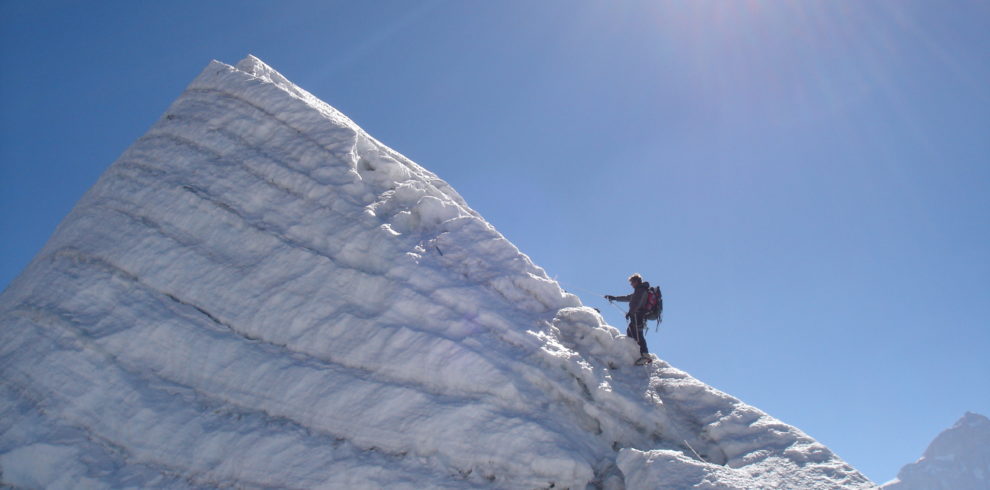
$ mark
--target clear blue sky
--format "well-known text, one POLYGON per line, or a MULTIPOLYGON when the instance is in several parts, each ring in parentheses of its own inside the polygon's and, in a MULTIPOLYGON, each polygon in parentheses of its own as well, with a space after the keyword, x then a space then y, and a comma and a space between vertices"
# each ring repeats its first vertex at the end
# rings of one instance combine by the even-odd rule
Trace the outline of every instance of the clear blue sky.
POLYGON ((128 145, 145 131, 212 58, 233 64, 250 52, 346 114, 380 140, 448 180, 469 203, 550 274, 620 326, 623 318, 598 295, 626 293, 626 276, 637 271, 664 288, 667 321, 649 339, 652 350, 679 368, 811 434, 879 484, 889 479, 967 410, 990 415, 990 33, 990 4, 984 1, 886 0, 722 1, 279 1, 61 2, 1 0, 0 13, 0 286, 5 287, 36 253, 71 207, 128 145))

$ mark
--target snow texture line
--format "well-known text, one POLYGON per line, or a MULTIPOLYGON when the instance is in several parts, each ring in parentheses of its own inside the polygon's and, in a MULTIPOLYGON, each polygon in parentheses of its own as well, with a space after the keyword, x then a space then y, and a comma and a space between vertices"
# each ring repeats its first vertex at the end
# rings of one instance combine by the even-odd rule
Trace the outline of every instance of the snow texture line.
MULTIPOLYGON (((278 434, 285 435, 287 430, 294 433, 308 445, 319 447, 336 447, 343 443, 353 446, 357 452, 373 452, 396 461, 403 460, 407 454, 400 452, 391 452, 379 446, 371 445, 361 446, 343 434, 335 433, 310 426, 286 416, 273 414, 265 410, 238 403, 231 399, 219 396, 150 372, 126 361, 107 350, 94 339, 83 335, 83 330, 70 325, 76 325, 68 313, 60 315, 49 306, 30 308, 22 306, 12 313, 30 315, 38 322, 40 314, 47 318, 46 324, 55 328, 44 330, 52 333, 56 330, 71 334, 69 338, 58 335, 49 335, 50 340, 73 351, 96 353, 105 358, 111 366, 139 392, 157 391, 169 397, 180 396, 187 400, 177 406, 201 406, 203 412, 224 418, 235 417, 240 421, 261 417, 255 424, 266 431, 271 431, 276 427, 280 428, 278 434), (80 342, 87 347, 83 350, 78 349, 80 342)), ((81 419, 61 418, 67 426, 85 432, 89 440, 104 448, 106 453, 118 453, 122 463, 133 462, 161 469, 162 474, 186 475, 190 480, 201 483, 210 481, 209 471, 175 465, 131 455, 125 443, 99 433, 88 423, 81 419)), ((36 387, 44 385, 36 382, 18 383, 6 376, 3 383, 22 392, 29 392, 29 386, 36 387)), ((250 485, 265 486, 263 481, 236 480, 222 479, 226 483, 246 483, 250 485)), ((37 394, 30 398, 50 401, 58 398, 53 392, 46 395, 37 394)), ((239 427, 238 432, 252 433, 246 427, 239 427)), ((45 410, 50 413, 57 410, 53 405, 45 410)))

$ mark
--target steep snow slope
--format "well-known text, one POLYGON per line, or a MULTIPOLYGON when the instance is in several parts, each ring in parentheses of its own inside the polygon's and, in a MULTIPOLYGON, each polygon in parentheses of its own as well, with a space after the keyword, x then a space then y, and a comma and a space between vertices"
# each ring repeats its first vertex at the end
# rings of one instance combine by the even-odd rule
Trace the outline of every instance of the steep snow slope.
POLYGON ((0 465, 3 483, 23 486, 82 487, 212 486, 338 488, 509 487, 823 488, 872 486, 868 480, 808 436, 660 361, 646 368, 632 366, 638 348, 560 287, 469 207, 446 182, 371 138, 342 114, 296 86, 258 60, 250 56, 235 67, 211 63, 154 126, 115 162, 66 218, 37 258, 0 297, 0 465))
POLYGON ((944 431, 935 438, 918 461, 904 466, 895 480, 884 485, 884 490, 984 490, 990 488, 990 418, 974 413, 966 413, 954 426, 944 431))

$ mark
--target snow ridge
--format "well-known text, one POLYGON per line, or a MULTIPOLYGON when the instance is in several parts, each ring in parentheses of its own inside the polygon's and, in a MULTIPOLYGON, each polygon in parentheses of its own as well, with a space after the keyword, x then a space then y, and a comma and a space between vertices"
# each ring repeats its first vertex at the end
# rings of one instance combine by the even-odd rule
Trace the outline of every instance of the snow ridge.
POLYGON ((810 437, 660 361, 648 368, 632 367, 638 348, 550 278, 480 216, 443 180, 367 135, 355 123, 250 55, 235 66, 213 62, 196 78, 156 124, 115 162, 66 218, 37 257, 0 298, 0 482, 27 487, 203 487, 576 488, 593 487, 799 488, 870 487, 872 483, 810 437))
POLYGON ((950 428, 944 431, 935 438, 918 461, 904 466, 893 481, 886 483, 882 488, 892 490, 912 490, 916 489, 937 490, 944 490, 984 489, 990 487, 990 419, 982 415, 968 412, 950 428))

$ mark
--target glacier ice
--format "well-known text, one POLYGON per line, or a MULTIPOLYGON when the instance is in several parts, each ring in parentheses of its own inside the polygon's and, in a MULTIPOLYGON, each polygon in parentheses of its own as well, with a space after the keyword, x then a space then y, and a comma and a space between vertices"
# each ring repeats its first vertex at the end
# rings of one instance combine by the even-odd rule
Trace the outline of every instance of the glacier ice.
POLYGON ((64 220, 33 261, 0 297, 0 481, 26 487, 105 487, 518 488, 800 488, 871 487, 869 480, 810 437, 660 361, 648 367, 632 367, 638 347, 552 279, 480 216, 444 180, 372 138, 348 118, 251 55, 235 66, 211 62, 148 132, 122 154, 64 220))

